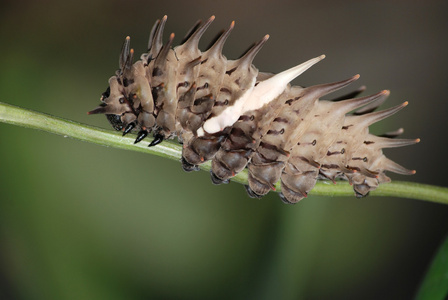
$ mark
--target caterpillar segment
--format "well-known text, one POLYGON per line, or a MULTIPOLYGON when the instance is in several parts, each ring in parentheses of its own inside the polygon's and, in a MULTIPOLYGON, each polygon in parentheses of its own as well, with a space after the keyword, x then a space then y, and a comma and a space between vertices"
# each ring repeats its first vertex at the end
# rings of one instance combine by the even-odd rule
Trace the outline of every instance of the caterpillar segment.
POLYGON ((358 79, 359 75, 337 82, 306 87, 290 86, 290 82, 326 56, 319 56, 278 74, 259 72, 252 62, 270 36, 265 36, 251 47, 240 59, 228 60, 222 52, 225 43, 235 26, 235 21, 218 37, 210 48, 203 52, 198 47, 201 37, 214 20, 214 15, 204 23, 198 22, 188 34, 181 45, 173 47, 174 34, 170 35, 168 41, 162 41, 167 17, 156 21, 150 32, 148 50, 134 63, 134 52, 130 45, 130 38, 126 37, 119 58, 119 68, 109 80, 109 86, 101 97, 101 104, 87 114, 105 114, 114 129, 122 131, 124 135, 134 131, 138 132, 135 143, 142 142, 150 132, 155 137, 148 146, 154 146, 166 139, 177 138, 182 145, 182 166, 185 171, 199 170, 198 165, 211 160, 211 179, 214 184, 226 183, 244 169, 248 169, 248 184, 246 188, 249 196, 258 198, 275 189, 276 182, 281 181, 281 200, 290 204, 296 203, 308 195, 318 180, 348 180, 353 187, 356 196, 363 197, 383 183, 391 181, 385 171, 408 175, 416 173, 388 159, 382 152, 383 148, 400 147, 418 143, 420 139, 394 139, 404 131, 400 129, 377 137, 369 132, 370 125, 394 114, 406 106, 407 102, 387 110, 375 111, 390 96, 387 90, 366 97, 354 98, 366 90, 363 86, 341 97, 331 100, 322 100, 326 95, 343 88, 358 79))

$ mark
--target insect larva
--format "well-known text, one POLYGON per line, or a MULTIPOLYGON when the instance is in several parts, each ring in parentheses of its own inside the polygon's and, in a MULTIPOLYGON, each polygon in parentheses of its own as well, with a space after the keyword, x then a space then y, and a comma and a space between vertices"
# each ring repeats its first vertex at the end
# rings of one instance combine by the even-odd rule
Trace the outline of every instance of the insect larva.
POLYGON ((142 141, 151 131, 155 138, 148 146, 154 146, 166 139, 176 138, 183 144, 182 165, 185 171, 197 170, 199 164, 212 159, 211 177, 214 184, 224 183, 247 167, 249 175, 248 194, 252 197, 260 197, 275 189, 275 183, 280 179, 282 190, 280 196, 285 203, 296 203, 307 195, 318 179, 345 179, 351 183, 357 196, 365 196, 381 183, 390 181, 386 171, 409 175, 415 173, 386 158, 382 152, 382 148, 397 147, 418 143, 420 139, 394 139, 402 130, 379 137, 369 133, 369 126, 401 110, 407 103, 381 111, 374 111, 388 98, 389 92, 384 91, 365 97, 355 98, 363 89, 350 93, 342 100, 326 101, 321 98, 356 81, 359 75, 337 82, 306 87, 290 86, 289 82, 326 57, 322 55, 275 75, 258 71, 252 64, 253 59, 268 39, 268 34, 237 60, 228 60, 222 53, 223 46, 234 27, 234 21, 207 51, 201 52, 198 47, 200 38, 213 21, 214 15, 202 25, 197 25, 182 45, 172 48, 174 34, 170 35, 169 40, 164 44, 162 38, 167 16, 156 22, 151 31, 147 52, 134 64, 134 51, 130 47, 130 37, 126 38, 119 60, 119 70, 109 80, 109 86, 101 98, 102 103, 88 114, 105 114, 115 130, 122 130, 124 135, 132 131, 138 131, 136 143, 142 141))

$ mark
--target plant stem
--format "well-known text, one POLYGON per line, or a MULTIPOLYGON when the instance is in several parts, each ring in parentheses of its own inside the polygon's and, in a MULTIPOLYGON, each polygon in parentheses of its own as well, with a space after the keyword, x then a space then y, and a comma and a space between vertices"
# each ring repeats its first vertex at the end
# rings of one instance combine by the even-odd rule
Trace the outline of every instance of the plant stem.
MULTIPOLYGON (((0 102, 0 122, 7 123, 29 128, 37 129, 105 146, 147 153, 180 161, 182 149, 181 145, 171 141, 166 141, 154 147, 147 147, 147 144, 142 143, 134 144, 135 136, 131 137, 122 137, 120 132, 106 130, 37 112, 21 108, 0 102)), ((409 182, 393 182, 391 183, 382 184, 370 195, 381 196, 392 196, 396 197, 416 199, 439 203, 448 204, 448 188, 409 182)), ((335 185, 330 182, 322 181, 317 183, 313 190, 309 193, 312 195, 333 196, 352 196, 354 193, 350 185, 346 182, 339 182, 335 185)), ((231 180, 243 184, 247 184, 247 172, 243 171, 231 180)), ((211 167, 210 161, 200 166, 204 170, 209 171, 211 167)), ((280 191, 280 183, 276 184, 277 191, 280 191)))

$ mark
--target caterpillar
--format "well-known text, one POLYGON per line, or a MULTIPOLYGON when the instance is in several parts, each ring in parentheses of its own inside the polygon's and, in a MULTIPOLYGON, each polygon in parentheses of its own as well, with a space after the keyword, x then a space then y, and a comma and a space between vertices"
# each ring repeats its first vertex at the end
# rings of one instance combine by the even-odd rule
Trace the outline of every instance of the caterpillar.
POLYGON ((382 152, 383 148, 399 147, 418 143, 420 139, 394 139, 403 133, 401 129, 378 136, 369 133, 369 126, 394 114, 405 107, 408 103, 380 111, 375 110, 389 97, 389 91, 385 90, 365 97, 358 97, 364 87, 332 100, 322 100, 324 96, 347 86, 358 79, 359 75, 337 82, 304 87, 289 85, 292 80, 323 59, 324 55, 309 60, 299 65, 277 74, 261 72, 251 63, 268 38, 267 34, 237 60, 228 60, 222 53, 223 46, 234 27, 235 21, 220 35, 208 50, 201 52, 198 47, 199 40, 216 17, 211 17, 204 23, 199 22, 192 28, 182 44, 173 48, 174 33, 163 43, 163 32, 168 17, 164 16, 161 20, 157 20, 150 33, 148 49, 134 64, 134 50, 130 48, 130 38, 126 37, 119 59, 119 68, 109 80, 109 86, 101 97, 101 104, 87 114, 105 114, 114 129, 122 131, 124 135, 137 130, 136 144, 152 133, 154 138, 148 146, 155 146, 164 140, 176 137, 183 146, 181 163, 185 171, 198 170, 198 165, 211 160, 211 179, 214 184, 226 183, 238 173, 247 168, 249 184, 245 186, 249 196, 259 198, 275 188, 275 182, 281 181, 280 197, 284 203, 293 204, 306 197, 319 179, 336 183, 336 179, 349 180, 357 197, 366 196, 380 184, 391 181, 385 171, 408 175, 415 174, 415 170, 409 170, 387 158, 382 152))

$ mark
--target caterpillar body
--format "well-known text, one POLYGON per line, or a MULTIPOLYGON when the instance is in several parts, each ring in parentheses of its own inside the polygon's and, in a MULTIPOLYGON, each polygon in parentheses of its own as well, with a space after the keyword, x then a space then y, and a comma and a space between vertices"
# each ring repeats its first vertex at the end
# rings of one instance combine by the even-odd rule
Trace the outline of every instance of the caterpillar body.
POLYGON ((109 86, 101 98, 102 104, 87 114, 105 114, 115 130, 122 130, 124 135, 132 131, 138 131, 136 143, 142 141, 151 131, 155 138, 148 146, 154 146, 166 139, 176 137, 183 145, 182 166, 185 171, 197 170, 199 164, 212 160, 211 177, 214 184, 226 183, 243 169, 248 168, 248 184, 245 188, 251 197, 260 197, 275 189, 275 183, 281 179, 281 199, 286 203, 296 203, 306 197, 318 179, 332 180, 343 179, 349 181, 358 197, 365 196, 381 183, 390 181, 386 171, 409 175, 415 173, 388 159, 382 152, 382 148, 399 147, 417 143, 420 139, 394 139, 404 131, 400 129, 380 136, 369 134, 369 126, 401 110, 408 102, 382 111, 375 111, 388 97, 390 91, 383 91, 369 96, 356 98, 364 89, 360 89, 333 101, 320 99, 326 95, 347 86, 358 79, 359 75, 337 82, 306 87, 290 86, 289 82, 325 57, 319 56, 278 74, 260 72, 251 64, 255 56, 269 38, 265 36, 237 60, 228 60, 222 53, 223 46, 234 26, 234 22, 222 33, 208 50, 201 52, 198 47, 199 39, 214 20, 214 15, 207 22, 197 24, 181 45, 172 48, 174 34, 170 35, 169 40, 163 44, 163 32, 167 16, 156 22, 151 31, 147 52, 134 64, 134 51, 130 47, 130 37, 126 38, 119 59, 119 70, 109 80, 109 86))

